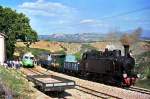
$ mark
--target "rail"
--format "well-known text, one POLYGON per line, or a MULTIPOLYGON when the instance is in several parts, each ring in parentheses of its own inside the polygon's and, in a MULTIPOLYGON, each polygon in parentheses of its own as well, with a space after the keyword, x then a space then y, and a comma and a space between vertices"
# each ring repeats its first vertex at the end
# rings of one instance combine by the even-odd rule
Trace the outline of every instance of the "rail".
POLYGON ((101 92, 95 90, 85 87, 78 85, 74 88, 77 90, 87 93, 100 98, 107 99, 111 99, 109 98, 114 99, 121 99, 121 98, 111 95, 101 92))
POLYGON ((132 86, 127 89, 128 90, 138 92, 145 94, 146 94, 150 95, 150 90, 143 88, 132 86))

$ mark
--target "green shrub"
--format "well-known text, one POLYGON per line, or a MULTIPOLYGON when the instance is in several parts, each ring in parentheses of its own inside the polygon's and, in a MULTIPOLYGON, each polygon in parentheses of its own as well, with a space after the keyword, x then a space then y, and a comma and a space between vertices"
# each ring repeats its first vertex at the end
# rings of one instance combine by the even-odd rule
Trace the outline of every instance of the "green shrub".
POLYGON ((139 55, 135 56, 137 64, 139 65, 135 67, 136 71, 138 71, 138 73, 140 73, 143 77, 150 78, 150 51, 145 51, 147 52, 144 52, 139 55))
POLYGON ((77 60, 81 60, 82 57, 82 53, 80 52, 78 52, 74 54, 77 60))
POLYGON ((149 67, 146 72, 146 75, 149 80, 150 78, 150 67, 149 67))
POLYGON ((15 99, 19 99, 21 97, 25 97, 22 99, 30 99, 30 95, 29 92, 33 93, 31 92, 33 92, 30 87, 28 83, 20 72, 12 69, 7 69, 2 66, 0 66, 0 76, 1 80, 4 85, 5 86, 6 86, 11 90, 13 95, 15 96, 15 99))
POLYGON ((150 89, 150 79, 143 79, 145 80, 141 80, 137 81, 136 86, 142 87, 143 88, 150 89))

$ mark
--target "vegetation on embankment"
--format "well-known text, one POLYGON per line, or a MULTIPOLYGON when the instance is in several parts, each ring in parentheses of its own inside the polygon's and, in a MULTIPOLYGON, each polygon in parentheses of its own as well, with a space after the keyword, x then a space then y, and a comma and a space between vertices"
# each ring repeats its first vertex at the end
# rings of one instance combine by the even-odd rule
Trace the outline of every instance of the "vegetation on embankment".
POLYGON ((136 71, 141 74, 141 76, 137 83, 136 82, 136 86, 142 87, 145 88, 150 89, 150 51, 148 51, 141 53, 141 54, 136 56, 136 61, 138 64, 138 66, 136 66, 136 71))
POLYGON ((139 80, 136 84, 136 86, 142 87, 143 88, 150 89, 150 79, 146 79, 142 80, 139 80))
POLYGON ((19 71, 12 69, 7 69, 2 66, 0 66, 0 78, 2 82, 3 85, 7 87, 10 91, 14 98, 15 99, 31 99, 31 96, 33 92, 27 81, 19 71))
POLYGON ((138 66, 136 66, 136 69, 138 73, 143 74, 140 76, 144 77, 148 79, 150 79, 150 51, 148 51, 141 53, 141 54, 136 56, 136 61, 138 64, 138 66))

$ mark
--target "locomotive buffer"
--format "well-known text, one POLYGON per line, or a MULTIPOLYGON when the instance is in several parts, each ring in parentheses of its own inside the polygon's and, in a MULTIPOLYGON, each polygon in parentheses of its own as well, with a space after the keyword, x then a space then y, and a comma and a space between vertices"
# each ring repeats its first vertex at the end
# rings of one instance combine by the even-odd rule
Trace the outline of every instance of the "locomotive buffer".
POLYGON ((75 82, 71 80, 67 79, 52 75, 28 75, 27 78, 28 80, 34 83, 36 87, 40 89, 40 90, 44 92, 49 91, 55 91, 62 92, 66 89, 70 89, 75 87, 75 82))

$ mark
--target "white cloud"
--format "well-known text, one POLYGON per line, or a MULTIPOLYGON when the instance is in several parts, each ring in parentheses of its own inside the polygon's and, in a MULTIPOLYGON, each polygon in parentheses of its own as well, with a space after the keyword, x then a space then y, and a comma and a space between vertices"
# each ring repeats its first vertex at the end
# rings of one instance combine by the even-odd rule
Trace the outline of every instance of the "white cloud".
POLYGON ((80 23, 81 24, 92 24, 96 22, 95 20, 91 19, 83 19, 85 20, 81 20, 80 23))
POLYGON ((40 2, 44 2, 44 0, 37 0, 37 2, 42 3, 40 2))
POLYGON ((79 22, 79 23, 84 25, 97 28, 102 27, 104 27, 107 28, 111 26, 105 22, 99 20, 89 19, 84 19, 79 22))
POLYGON ((43 0, 38 0, 35 2, 25 2, 17 7, 21 8, 19 9, 22 11, 29 14, 33 15, 48 16, 67 16, 69 14, 74 12, 75 10, 76 9, 67 6, 61 3, 55 2, 47 2, 43 0))
POLYGON ((21 12, 23 12, 29 15, 30 17, 30 15, 35 16, 46 16, 49 17, 47 16, 52 17, 57 15, 54 13, 50 13, 38 10, 32 10, 22 9, 21 12))
POLYGON ((58 2, 51 2, 47 0, 36 0, 33 2, 25 2, 18 6, 19 9, 17 11, 25 13, 29 18, 30 16, 31 21, 30 21, 32 26, 38 31, 36 32, 43 33, 47 33, 60 31, 63 32, 81 32, 88 31, 88 30, 92 32, 93 31, 99 31, 105 28, 107 29, 110 25, 108 23, 100 21, 101 20, 91 19, 89 18, 83 19, 82 20, 80 15, 82 15, 80 11, 77 11, 77 9, 73 8, 58 2))

